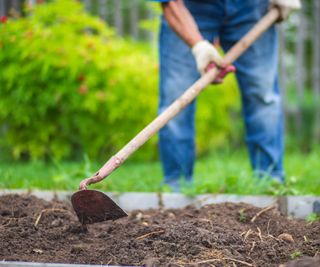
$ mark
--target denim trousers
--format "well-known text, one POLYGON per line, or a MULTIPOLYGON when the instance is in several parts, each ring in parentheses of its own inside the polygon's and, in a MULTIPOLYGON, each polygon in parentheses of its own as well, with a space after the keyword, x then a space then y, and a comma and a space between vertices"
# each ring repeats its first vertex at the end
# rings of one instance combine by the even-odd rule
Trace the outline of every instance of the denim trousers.
MULTIPOLYGON (((236 75, 241 93, 242 113, 245 126, 245 138, 250 158, 251 165, 255 173, 261 176, 267 175, 281 182, 284 180, 283 162, 284 143, 283 138, 283 113, 277 72, 278 52, 277 35, 275 26, 271 26, 244 54, 239 57, 234 64, 237 70, 236 75)), ((218 37, 225 53, 246 33, 255 25, 268 10, 268 0, 185 0, 185 5, 193 16, 204 38, 211 42, 218 37)), ((164 183, 169 185, 176 186, 182 177, 187 182, 192 182, 195 158, 195 115, 196 101, 194 101, 182 111, 165 126, 159 133, 159 147, 164 176, 164 183)), ((159 114, 165 109, 200 77, 191 50, 179 36, 173 32, 164 18, 162 18, 159 40, 160 70, 160 89, 159 114)))

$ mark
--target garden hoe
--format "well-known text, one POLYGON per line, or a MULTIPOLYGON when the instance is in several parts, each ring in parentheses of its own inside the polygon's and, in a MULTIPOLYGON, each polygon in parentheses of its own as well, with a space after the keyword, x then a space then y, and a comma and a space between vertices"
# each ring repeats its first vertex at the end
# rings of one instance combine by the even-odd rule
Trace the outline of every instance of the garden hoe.
MULTIPOLYGON (((80 221, 83 225, 108 220, 115 220, 128 215, 112 200, 104 193, 94 190, 88 190, 86 186, 99 182, 109 175, 127 159, 132 154, 141 146, 154 135, 176 115, 197 97, 200 93, 204 89, 215 80, 226 73, 226 69, 221 69, 214 67, 209 70, 197 81, 189 88, 163 112, 148 125, 139 133, 125 146, 115 155, 109 159, 99 171, 91 177, 83 180, 80 184, 80 190, 72 195, 71 200, 74 209, 80 221)), ((224 58, 225 62, 230 65, 264 32, 279 19, 279 12, 278 8, 273 8, 237 43, 228 51, 224 58)))

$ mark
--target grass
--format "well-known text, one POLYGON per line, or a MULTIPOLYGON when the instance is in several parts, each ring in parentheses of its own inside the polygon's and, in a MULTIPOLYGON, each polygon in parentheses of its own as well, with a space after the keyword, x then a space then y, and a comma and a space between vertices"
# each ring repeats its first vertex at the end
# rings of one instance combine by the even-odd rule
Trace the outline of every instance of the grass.
POLYGON ((290 259, 293 260, 301 256, 302 255, 300 251, 296 251, 291 254, 289 256, 290 259))
MULTIPOLYGON (((195 184, 193 188, 184 189, 184 193, 191 195, 205 193, 229 193, 245 195, 245 194, 300 195, 320 195, 320 152, 318 150, 306 155, 296 152, 287 152, 285 163, 287 174, 287 182, 283 185, 275 184, 266 179, 258 180, 252 176, 248 161, 248 157, 245 151, 239 151, 217 152, 198 159, 195 170, 195 184)), ((46 163, 42 161, 36 161, 27 163, 17 162, 12 162, 4 159, 0 160, 0 188, 18 189, 19 188, 53 190, 77 190, 80 180, 89 176, 99 169, 100 164, 91 161, 86 156, 82 162, 54 162, 46 163)), ((128 161, 104 181, 91 187, 107 191, 122 192, 128 191, 145 192, 155 192, 169 189, 161 188, 162 177, 161 166, 159 162, 136 162, 128 161)))

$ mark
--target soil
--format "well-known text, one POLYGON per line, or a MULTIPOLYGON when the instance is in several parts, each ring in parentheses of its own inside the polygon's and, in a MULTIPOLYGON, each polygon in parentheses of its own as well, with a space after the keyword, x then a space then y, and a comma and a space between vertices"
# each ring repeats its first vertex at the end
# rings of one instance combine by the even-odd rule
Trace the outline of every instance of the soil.
POLYGON ((287 263, 286 267, 306 266, 319 267, 320 241, 320 221, 308 223, 302 220, 289 219, 279 214, 276 209, 272 208, 265 210, 243 203, 239 204, 226 203, 217 205, 210 205, 197 209, 191 206, 184 209, 174 210, 159 210, 137 211, 130 213, 128 217, 117 220, 89 225, 87 230, 80 225, 72 209, 70 203, 57 201, 48 202, 29 195, 6 195, 0 197, 0 260, 15 261, 96 264, 152 266, 257 266, 278 266, 287 263), (286 263, 295 258, 296 262, 286 263))

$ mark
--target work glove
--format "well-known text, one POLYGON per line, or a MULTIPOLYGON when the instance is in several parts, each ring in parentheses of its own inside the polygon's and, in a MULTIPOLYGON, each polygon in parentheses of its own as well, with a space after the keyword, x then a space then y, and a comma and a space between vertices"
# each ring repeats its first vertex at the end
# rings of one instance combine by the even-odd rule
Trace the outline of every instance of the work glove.
POLYGON ((270 7, 278 7, 280 11, 280 18, 278 21, 278 22, 282 22, 282 21, 287 19, 291 11, 300 9, 301 8, 301 4, 300 0, 270 0, 270 7))
POLYGON ((214 45, 209 42, 206 40, 202 40, 195 44, 192 48, 192 54, 194 55, 196 62, 198 71, 199 71, 202 76, 205 73, 208 66, 211 62, 212 62, 219 67, 224 67, 222 58, 217 50, 214 46, 214 45))
POLYGON ((227 74, 231 72, 235 72, 235 67, 231 65, 227 65, 223 62, 223 58, 220 55, 215 46, 206 40, 201 40, 203 41, 199 41, 192 49, 192 52, 195 58, 197 66, 197 68, 201 74, 202 75, 204 74, 211 69, 216 67, 221 70, 220 71, 218 75, 214 81, 211 83, 215 84, 223 83, 223 79, 227 74))

